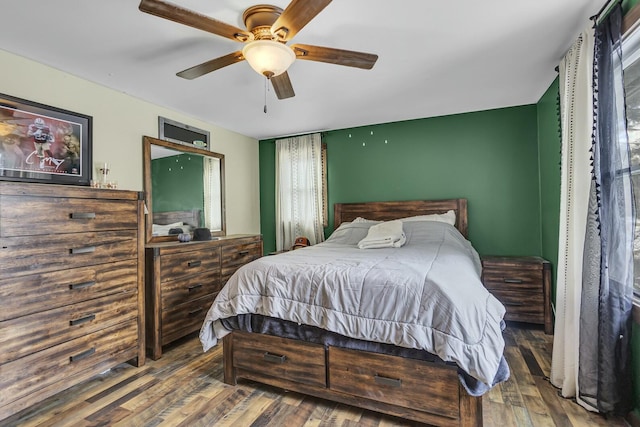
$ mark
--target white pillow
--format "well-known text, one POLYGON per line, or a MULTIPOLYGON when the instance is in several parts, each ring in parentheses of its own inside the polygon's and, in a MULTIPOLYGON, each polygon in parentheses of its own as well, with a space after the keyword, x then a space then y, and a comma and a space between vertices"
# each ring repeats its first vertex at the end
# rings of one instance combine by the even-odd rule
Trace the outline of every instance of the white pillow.
POLYGON ((357 217, 351 222, 356 223, 379 223, 383 221, 370 220, 362 217, 357 217))
POLYGON ((455 227, 456 218, 454 210, 450 210, 443 214, 435 214, 414 216, 400 219, 404 222, 421 221, 429 221, 444 222, 449 224, 455 227))
POLYGON ((182 228, 184 232, 188 232, 183 229, 185 228, 183 222, 178 222, 166 225, 152 224, 152 235, 156 236, 161 235, 168 235, 170 229, 175 228, 182 228))
POLYGON ((351 245, 356 245, 361 240, 366 237, 370 227, 374 225, 374 222, 362 221, 357 222, 343 222, 324 242, 351 245))

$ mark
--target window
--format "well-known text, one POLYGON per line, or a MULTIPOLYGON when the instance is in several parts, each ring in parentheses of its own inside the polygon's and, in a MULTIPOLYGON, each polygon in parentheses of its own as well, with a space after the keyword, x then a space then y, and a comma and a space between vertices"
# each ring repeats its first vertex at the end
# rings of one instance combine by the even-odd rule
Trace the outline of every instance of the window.
MULTIPOLYGON (((640 31, 635 31, 623 41, 623 59, 627 129, 630 151, 630 163, 632 174, 632 183, 635 201, 636 212, 640 214, 640 31)), ((634 293, 640 298, 640 215, 637 215, 634 237, 634 293)))
POLYGON ((312 245, 324 241, 324 227, 327 215, 326 190, 326 149, 321 141, 321 134, 315 134, 282 139, 276 141, 276 247, 278 251, 290 248, 297 237, 307 237, 312 245))

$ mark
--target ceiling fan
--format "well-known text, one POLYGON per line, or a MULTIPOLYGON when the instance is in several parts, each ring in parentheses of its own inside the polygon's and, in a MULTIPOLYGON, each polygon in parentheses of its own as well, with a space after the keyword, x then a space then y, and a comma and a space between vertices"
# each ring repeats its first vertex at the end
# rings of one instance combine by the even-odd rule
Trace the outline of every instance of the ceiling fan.
POLYGON ((287 72, 288 67, 297 59, 309 60, 365 69, 371 69, 379 57, 374 54, 303 44, 286 45, 296 34, 329 4, 332 0, 293 0, 284 10, 275 6, 262 4, 250 7, 243 12, 243 20, 247 30, 241 29, 163 0, 142 0, 138 8, 144 12, 246 44, 243 49, 186 69, 177 73, 180 78, 193 79, 232 64, 247 60, 253 69, 270 80, 278 98, 284 99, 296 96, 287 72))

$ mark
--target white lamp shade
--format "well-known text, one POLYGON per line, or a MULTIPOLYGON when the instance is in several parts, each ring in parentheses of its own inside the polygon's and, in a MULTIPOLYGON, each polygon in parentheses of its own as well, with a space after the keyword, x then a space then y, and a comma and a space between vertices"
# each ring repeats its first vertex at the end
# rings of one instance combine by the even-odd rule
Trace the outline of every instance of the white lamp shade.
POLYGON ((294 61, 296 57, 292 49, 282 43, 270 40, 258 40, 247 43, 242 50, 243 55, 252 68, 258 73, 270 77, 276 76, 285 72, 294 61))

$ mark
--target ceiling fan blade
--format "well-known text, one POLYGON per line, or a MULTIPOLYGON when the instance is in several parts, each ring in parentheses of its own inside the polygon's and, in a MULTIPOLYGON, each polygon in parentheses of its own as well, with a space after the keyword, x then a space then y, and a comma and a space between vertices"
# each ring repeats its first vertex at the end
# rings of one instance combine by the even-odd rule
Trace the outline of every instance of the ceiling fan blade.
POLYGON ((245 59, 240 50, 229 54, 203 63, 184 70, 178 73, 177 76, 190 80, 224 67, 244 60, 245 59))
POLYGON ((332 0, 292 0, 291 2, 273 24, 271 28, 272 32, 282 41, 289 41, 309 22, 329 4, 332 0))
POLYGON ((365 69, 371 69, 375 64, 378 58, 378 55, 360 52, 317 46, 301 44, 297 44, 290 46, 294 51, 297 59, 309 60, 365 69))
POLYGON ((286 99, 295 96, 295 92, 294 91, 290 80, 287 71, 277 76, 275 76, 270 79, 278 99, 286 99))
POLYGON ((211 33, 237 41, 243 42, 253 40, 254 36, 249 32, 199 13, 195 12, 172 3, 159 0, 141 0, 138 10, 182 24, 211 33))

